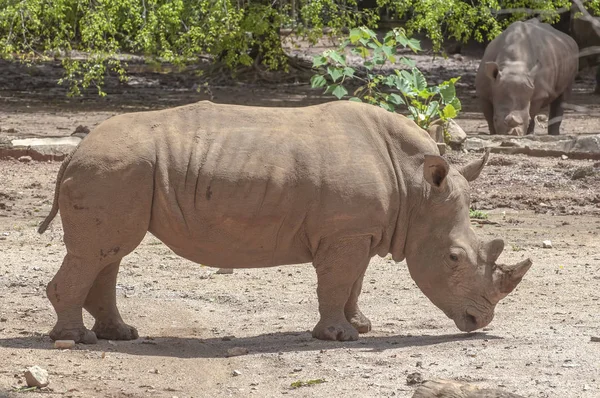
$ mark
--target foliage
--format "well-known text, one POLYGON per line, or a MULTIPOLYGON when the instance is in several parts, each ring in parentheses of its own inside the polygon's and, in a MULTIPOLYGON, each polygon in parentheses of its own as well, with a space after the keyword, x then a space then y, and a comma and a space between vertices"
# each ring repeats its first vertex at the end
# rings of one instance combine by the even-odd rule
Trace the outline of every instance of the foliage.
POLYGON ((469 217, 472 219, 481 219, 483 220, 488 219, 488 214, 482 211, 478 210, 469 209, 469 217))
POLYGON ((325 93, 333 95, 340 99, 348 95, 347 82, 359 81, 361 85, 355 90, 349 100, 369 103, 393 112, 402 107, 406 107, 410 118, 423 128, 427 128, 434 119, 438 118, 444 121, 456 117, 461 108, 460 100, 457 98, 454 84, 459 78, 453 78, 436 86, 429 86, 425 77, 412 60, 403 56, 398 57, 397 50, 398 45, 416 52, 420 50, 420 41, 407 37, 403 29, 396 28, 386 34, 383 41, 379 41, 376 34, 365 26, 351 30, 348 40, 344 41, 338 50, 326 50, 320 55, 314 57, 313 68, 318 68, 318 73, 311 78, 311 87, 325 87, 325 93), (364 77, 357 74, 355 69, 348 66, 345 52, 350 46, 352 54, 360 56, 366 72, 364 77), (395 67, 396 61, 408 69, 393 69, 393 73, 387 75, 383 69, 388 63, 395 67))
POLYGON ((212 56, 233 69, 238 66, 260 63, 271 69, 286 69, 287 57, 281 45, 280 27, 290 27, 313 43, 322 36, 324 27, 330 27, 334 35, 343 27, 356 26, 360 23, 374 24, 377 16, 373 10, 356 11, 356 0, 346 0, 342 3, 336 0, 283 0, 279 1, 255 0, 87 0, 0 0, 0 56, 4 58, 18 58, 24 61, 45 60, 60 56, 66 72, 60 83, 70 84, 70 94, 80 94, 80 88, 96 87, 101 95, 104 78, 109 71, 117 73, 122 79, 126 78, 124 53, 139 54, 159 62, 168 62, 181 66, 197 62, 200 55, 212 56))
MULTIPOLYGON (((325 28, 330 28, 331 35, 337 35, 344 28, 351 29, 361 25, 376 28, 382 15, 390 15, 393 23, 402 23, 408 34, 423 32, 433 41, 435 51, 440 49, 443 40, 453 38, 462 42, 472 38, 480 41, 492 39, 513 21, 535 15, 546 21, 557 21, 559 9, 570 6, 570 0, 376 0, 368 3, 355 0, 99 0, 0 0, 0 57, 15 58, 28 62, 59 57, 65 68, 65 75, 61 82, 69 85, 72 94, 79 94, 81 88, 96 87, 101 95, 105 76, 112 72, 125 79, 126 53, 141 55, 155 62, 169 62, 179 66, 197 63, 199 56, 206 55, 223 63, 233 70, 239 66, 261 64, 271 69, 286 69, 288 60, 281 44, 280 28, 286 28, 314 43, 322 36, 325 28)), ((590 0, 584 4, 592 10, 600 11, 600 0, 590 0)))

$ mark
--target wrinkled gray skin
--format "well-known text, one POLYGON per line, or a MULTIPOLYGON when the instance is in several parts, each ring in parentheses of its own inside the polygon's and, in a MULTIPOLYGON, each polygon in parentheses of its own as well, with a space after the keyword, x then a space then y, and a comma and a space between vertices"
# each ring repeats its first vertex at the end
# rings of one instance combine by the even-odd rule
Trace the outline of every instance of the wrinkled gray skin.
POLYGON ((546 106, 550 106, 548 133, 554 135, 559 134, 564 109, 562 103, 569 98, 573 82, 578 70, 578 46, 572 38, 546 24, 534 19, 526 22, 514 22, 487 46, 476 76, 476 91, 482 105, 482 109, 490 130, 490 134, 524 135, 533 133, 535 124, 533 118, 546 106))
POLYGON ((596 81, 595 94, 600 94, 600 65, 600 30, 600 18, 582 14, 579 11, 579 7, 574 3, 571 8, 570 23, 570 28, 571 34, 577 43, 580 51, 579 66, 580 71, 586 68, 597 67, 596 72, 596 81))
POLYGON ((121 259, 136 248, 148 230, 180 256, 199 263, 226 268, 266 267, 312 261, 316 270, 320 320, 313 330, 315 338, 333 340, 354 340, 372 327, 357 305, 363 278, 371 256, 391 253, 396 262, 406 258, 411 275, 426 295, 454 321, 460 330, 469 331, 484 327, 492 320, 496 303, 514 289, 532 263, 528 260, 512 266, 495 264, 504 246, 501 239, 481 243, 469 226, 469 182, 478 176, 488 156, 456 170, 440 157, 437 146, 427 133, 407 118, 371 105, 343 101, 301 108, 266 108, 224 105, 202 102, 167 110, 120 115, 101 123, 60 166, 52 211, 38 230, 43 233, 60 207, 67 253, 61 267, 46 289, 59 318, 49 337, 93 344, 97 338, 129 340, 138 337, 137 330, 123 321, 116 306, 116 281, 121 259), (83 324, 82 308, 96 319, 91 332, 83 324))

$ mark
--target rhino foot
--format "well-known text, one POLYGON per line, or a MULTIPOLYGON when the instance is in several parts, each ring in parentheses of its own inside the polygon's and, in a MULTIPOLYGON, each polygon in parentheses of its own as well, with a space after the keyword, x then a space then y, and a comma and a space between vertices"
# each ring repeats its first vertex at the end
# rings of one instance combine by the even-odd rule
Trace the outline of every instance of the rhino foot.
POLYGON ((76 343, 91 344, 97 344, 97 336, 93 331, 89 330, 84 327, 75 329, 58 329, 55 327, 49 334, 50 338, 55 341, 58 340, 72 340, 76 343))
POLYGON ((358 339, 359 335, 359 331, 348 322, 336 324, 326 323, 320 321, 315 327, 312 332, 312 336, 318 339, 322 340, 353 341, 358 339))
POLYGON ((139 337, 138 332, 136 328, 128 325, 123 322, 118 323, 110 322, 99 322, 97 320, 92 330, 96 335, 99 339, 116 340, 134 340, 139 337))
POLYGON ((359 311, 351 317, 347 317, 351 325, 360 333, 366 333, 371 331, 371 321, 359 311))

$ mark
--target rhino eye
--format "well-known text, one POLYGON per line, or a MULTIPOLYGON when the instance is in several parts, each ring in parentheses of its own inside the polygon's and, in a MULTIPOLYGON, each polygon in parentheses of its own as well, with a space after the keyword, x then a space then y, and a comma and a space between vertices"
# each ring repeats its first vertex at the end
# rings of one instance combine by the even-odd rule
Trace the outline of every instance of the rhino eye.
POLYGON ((459 260, 459 256, 456 254, 455 253, 451 253, 449 256, 450 260, 454 262, 458 262, 459 260))

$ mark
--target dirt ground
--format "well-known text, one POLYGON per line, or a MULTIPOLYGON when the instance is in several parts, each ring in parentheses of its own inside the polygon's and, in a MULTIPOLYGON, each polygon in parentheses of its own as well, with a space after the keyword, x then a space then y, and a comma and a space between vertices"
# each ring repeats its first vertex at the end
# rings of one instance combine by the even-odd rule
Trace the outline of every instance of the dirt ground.
MULTIPOLYGON (((489 214, 489 220, 472 222, 481 238, 503 237, 507 245, 499 261, 507 263, 530 257, 535 263, 518 288, 498 305, 494 321, 480 332, 462 333, 420 292, 408 274, 406 264, 375 257, 368 268, 361 300, 363 310, 373 323, 373 330, 356 342, 324 342, 313 339, 309 333, 317 320, 316 277, 310 264, 262 269, 238 270, 232 275, 217 275, 214 270, 179 258, 150 234, 122 263, 118 284, 118 301, 124 319, 138 328, 141 338, 130 342, 102 341, 92 346, 77 345, 74 350, 55 350, 47 334, 56 319, 44 288, 59 267, 64 251, 59 217, 41 237, 34 229, 50 209, 58 163, 0 161, 0 396, 87 397, 324 397, 411 397, 416 387, 406 379, 417 371, 424 379, 444 378, 470 382, 483 387, 497 387, 529 397, 600 397, 600 343, 591 338, 600 336, 600 163, 582 160, 493 155, 480 178, 472 186, 472 206, 489 214), (21 393, 24 369, 37 364, 50 372, 50 385, 40 391, 21 393), (247 355, 229 357, 227 350, 237 347, 248 349, 247 355), (323 380, 322 384, 293 388, 295 381, 323 380), (553 248, 542 248, 543 240, 551 240, 553 248)), ((90 94, 78 99, 66 99, 64 88, 54 85, 61 72, 54 64, 26 68, 0 61, 0 133, 21 136, 68 136, 80 124, 93 127, 115 113, 163 108, 209 98, 208 94, 195 91, 195 74, 136 72, 128 85, 109 80, 106 100, 90 94)), ((466 49, 460 57, 434 60, 427 54, 417 59, 430 80, 442 80, 455 75, 462 76, 458 91, 465 109, 458 123, 470 134, 486 132, 486 125, 477 107, 473 85, 480 49, 466 49)), ((329 100, 304 84, 279 85, 243 84, 211 87, 213 101, 269 106, 301 106, 329 100)), ((562 133, 598 133, 600 129, 600 98, 591 94, 594 82, 590 73, 577 83, 573 103, 583 108, 567 112, 562 133)), ((447 157, 456 165, 481 155, 452 152, 447 157)))

